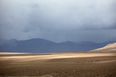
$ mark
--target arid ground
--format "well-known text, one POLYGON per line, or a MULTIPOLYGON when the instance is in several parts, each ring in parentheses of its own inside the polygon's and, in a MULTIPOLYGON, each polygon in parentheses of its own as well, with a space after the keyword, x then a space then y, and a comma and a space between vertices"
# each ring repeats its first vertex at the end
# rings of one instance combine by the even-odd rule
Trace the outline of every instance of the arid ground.
POLYGON ((0 53, 0 76, 4 77, 13 76, 24 76, 28 77, 29 76, 48 77, 116 77, 116 53, 103 53, 85 52, 73 52, 69 53, 39 53, 31 54, 21 53, 23 54, 17 53, 0 53))

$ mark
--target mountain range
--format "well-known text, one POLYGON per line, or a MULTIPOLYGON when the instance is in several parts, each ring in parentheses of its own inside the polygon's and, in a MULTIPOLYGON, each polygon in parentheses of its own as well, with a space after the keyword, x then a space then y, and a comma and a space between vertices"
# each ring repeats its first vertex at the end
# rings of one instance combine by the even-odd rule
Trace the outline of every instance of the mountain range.
POLYGON ((76 42, 72 42, 70 41, 58 43, 43 39, 37 38, 33 38, 35 39, 23 40, 18 40, 14 39, 6 41, 4 40, 0 40, 0 52, 17 52, 32 53, 42 53, 57 52, 77 52, 88 51, 99 48, 103 47, 108 44, 111 43, 112 43, 116 42, 116 41, 108 41, 101 43, 97 43, 88 41, 76 42))

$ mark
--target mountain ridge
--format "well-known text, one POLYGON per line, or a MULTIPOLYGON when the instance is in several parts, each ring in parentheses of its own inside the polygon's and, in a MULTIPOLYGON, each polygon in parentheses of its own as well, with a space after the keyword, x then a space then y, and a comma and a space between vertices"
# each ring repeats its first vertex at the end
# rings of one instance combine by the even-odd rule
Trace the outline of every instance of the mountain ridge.
POLYGON ((33 53, 41 53, 56 52, 78 52, 87 51, 99 48, 104 46, 110 43, 112 43, 115 41, 109 41, 102 43, 96 43, 87 41, 79 42, 72 42, 70 41, 58 43, 43 39, 39 38, 33 38, 35 39, 23 40, 18 40, 14 39, 7 41, 1 42, 0 45, 0 52, 19 52, 28 53, 26 52, 33 53))

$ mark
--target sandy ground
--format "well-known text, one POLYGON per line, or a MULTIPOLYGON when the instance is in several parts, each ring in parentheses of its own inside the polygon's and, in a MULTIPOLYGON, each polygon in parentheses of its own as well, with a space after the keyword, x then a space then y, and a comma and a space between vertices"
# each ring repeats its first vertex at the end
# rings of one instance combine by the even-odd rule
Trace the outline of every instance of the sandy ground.
POLYGON ((116 77, 116 53, 97 53, 83 52, 79 53, 77 52, 73 52, 71 53, 44 53, 38 54, 40 53, 33 54, 19 53, 15 53, 9 54, 11 53, 0 53, 0 76, 30 76, 47 77, 116 77))
MULTIPOLYGON (((65 58, 74 58, 87 57, 95 57, 108 56, 116 56, 116 54, 112 53, 59 53, 61 54, 56 53, 52 54, 54 53, 50 54, 45 55, 47 54, 43 55, 33 55, 29 54, 31 55, 26 55, 22 56, 23 53, 19 54, 21 53, 11 53, 15 55, 13 55, 9 56, 11 55, 7 56, 2 56, 1 55, 0 60, 12 60, 10 59, 15 60, 16 58, 16 61, 26 61, 39 60, 53 59, 57 59, 62 58, 60 59, 65 58), (18 54, 18 56, 14 56, 17 54, 18 54)), ((4 55, 8 54, 6 53, 4 54, 2 55, 4 55)))

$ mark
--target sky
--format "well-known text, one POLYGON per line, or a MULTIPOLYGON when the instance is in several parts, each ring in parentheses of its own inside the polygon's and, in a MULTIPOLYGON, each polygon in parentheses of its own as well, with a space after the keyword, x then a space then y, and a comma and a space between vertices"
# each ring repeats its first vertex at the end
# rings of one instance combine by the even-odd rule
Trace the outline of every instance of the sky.
POLYGON ((85 41, 102 42, 116 40, 116 0, 0 0, 0 39, 11 40, 9 39, 25 40, 35 38, 41 38, 56 42, 72 41, 75 42, 85 41))

